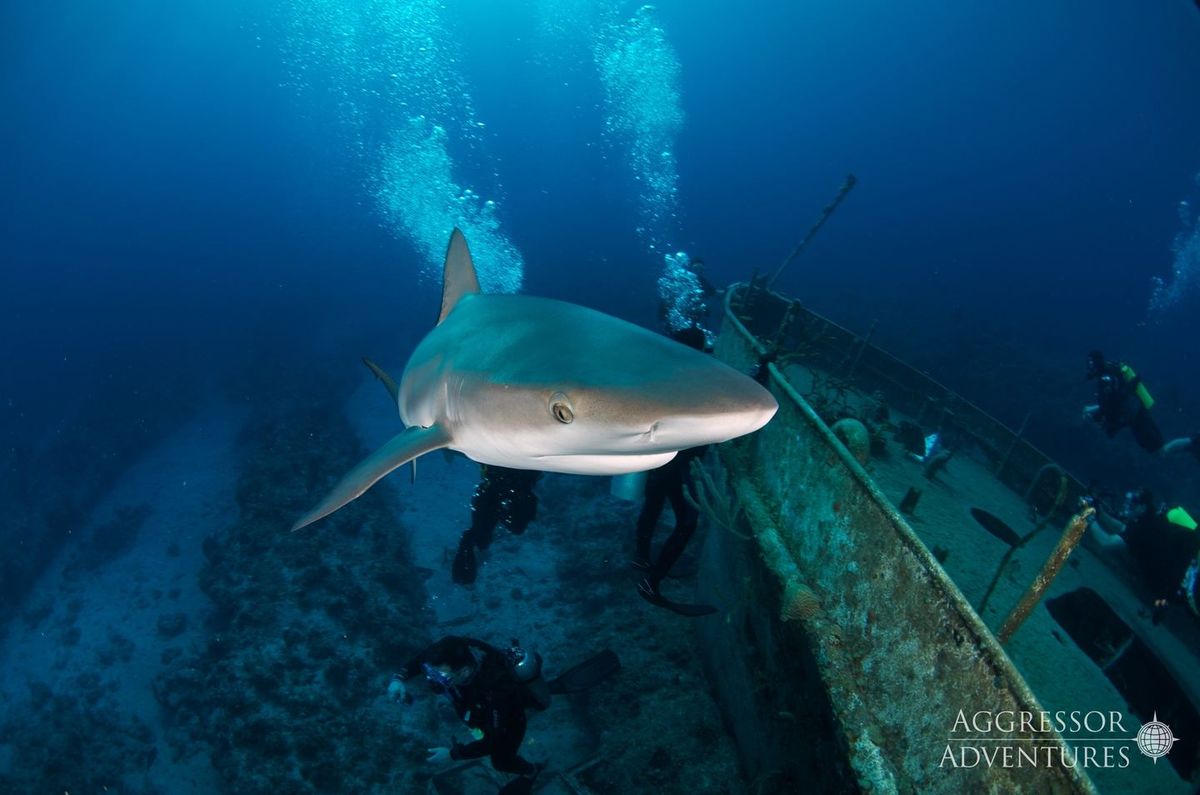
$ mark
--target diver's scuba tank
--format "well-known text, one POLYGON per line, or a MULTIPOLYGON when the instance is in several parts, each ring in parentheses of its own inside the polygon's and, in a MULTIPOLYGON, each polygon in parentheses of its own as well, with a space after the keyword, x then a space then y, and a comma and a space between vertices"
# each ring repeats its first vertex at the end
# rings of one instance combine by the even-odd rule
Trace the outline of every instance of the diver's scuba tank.
POLYGON ((1197 529, 1198 525, 1195 519, 1181 506, 1177 506, 1167 511, 1165 515, 1167 520, 1172 524, 1187 530, 1194 531, 1197 529))
POLYGON ((520 644, 519 640, 513 639, 509 647, 504 653, 505 660, 513 678, 524 687, 529 706, 543 711, 550 705, 551 695, 549 686, 542 676, 542 659, 540 654, 527 652, 520 644))
POLYGON ((1146 387, 1134 370, 1127 364, 1121 363, 1120 368, 1120 372, 1123 379, 1127 384, 1131 383, 1135 385, 1135 393, 1144 408, 1148 411, 1154 404, 1154 400, 1146 387))
POLYGON ((527 683, 540 676, 542 663, 540 655, 536 653, 530 654, 521 646, 519 640, 513 639, 510 646, 505 652, 505 657, 511 672, 517 681, 527 683))
MULTIPOLYGON (((1200 581, 1200 552, 1195 559, 1191 561, 1179 585, 1179 590, 1189 608, 1195 616, 1200 616, 1200 604, 1198 604, 1197 592, 1200 581)), ((1165 511, 1165 517, 1173 526, 1195 533, 1200 525, 1181 505, 1165 511)))

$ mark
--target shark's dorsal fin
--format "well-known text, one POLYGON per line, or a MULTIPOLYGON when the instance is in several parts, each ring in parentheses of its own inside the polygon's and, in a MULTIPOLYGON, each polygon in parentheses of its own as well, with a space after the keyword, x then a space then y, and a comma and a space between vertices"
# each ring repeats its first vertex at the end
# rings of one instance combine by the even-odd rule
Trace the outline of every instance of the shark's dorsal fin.
POLYGON ((463 233, 456 227, 452 232, 444 264, 442 304, 437 324, 441 324, 463 295, 480 292, 475 268, 463 233))

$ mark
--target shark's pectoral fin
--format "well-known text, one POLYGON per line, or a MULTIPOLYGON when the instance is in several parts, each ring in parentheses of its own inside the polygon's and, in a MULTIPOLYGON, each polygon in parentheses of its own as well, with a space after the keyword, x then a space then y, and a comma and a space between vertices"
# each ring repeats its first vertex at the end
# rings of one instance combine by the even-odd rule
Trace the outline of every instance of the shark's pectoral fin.
POLYGON ((391 396, 394 403, 398 404, 398 385, 390 375, 368 358, 362 356, 362 361, 385 387, 391 396))
POLYGON ((393 470, 423 454, 445 446, 450 442, 449 433, 435 425, 428 428, 411 427, 397 435, 350 471, 317 506, 298 520, 292 527, 292 531, 302 528, 332 513, 360 496, 375 483, 393 470))

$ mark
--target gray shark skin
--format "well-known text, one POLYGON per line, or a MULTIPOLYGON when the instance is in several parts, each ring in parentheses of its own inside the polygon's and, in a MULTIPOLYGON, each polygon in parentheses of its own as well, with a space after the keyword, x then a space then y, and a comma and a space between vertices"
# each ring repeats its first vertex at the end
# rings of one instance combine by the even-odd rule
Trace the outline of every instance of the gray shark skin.
POLYGON ((394 469, 432 450, 449 447, 480 463, 522 469, 589 475, 621 474, 657 468, 673 458, 679 450, 729 440, 758 430, 772 418, 779 406, 771 394, 752 379, 708 355, 623 320, 575 304, 538 297, 481 293, 464 236, 455 228, 448 246, 440 321, 415 348, 398 384, 372 363, 367 363, 393 394, 406 429, 349 472, 320 503, 296 522, 295 531, 341 508, 394 469))

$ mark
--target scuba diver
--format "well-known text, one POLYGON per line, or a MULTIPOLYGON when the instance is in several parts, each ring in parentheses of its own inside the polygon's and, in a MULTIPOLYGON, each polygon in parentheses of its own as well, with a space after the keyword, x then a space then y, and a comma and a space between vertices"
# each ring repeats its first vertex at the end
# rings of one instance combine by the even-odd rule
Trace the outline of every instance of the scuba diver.
POLYGON ((1149 490, 1141 489, 1126 494, 1121 508, 1114 513, 1098 505, 1091 527, 1100 545, 1108 549, 1124 547, 1136 562, 1151 593, 1153 623, 1158 624, 1170 603, 1186 604, 1194 615, 1198 616, 1196 586, 1200 545, 1196 521, 1182 506, 1170 507, 1166 504, 1155 505, 1149 490))
POLYGON ((695 327, 706 335, 704 351, 711 348, 715 335, 705 327, 713 299, 720 301, 725 291, 717 289, 707 277, 703 261, 697 258, 689 258, 684 251, 664 256, 665 265, 663 275, 658 278, 659 301, 657 318, 671 336, 695 327))
POLYGON ((457 715, 471 730, 476 740, 463 744, 453 739, 451 745, 429 748, 428 762, 439 764, 452 760, 469 760, 489 756, 494 770, 518 776, 500 790, 501 795, 520 795, 530 792, 545 763, 532 763, 518 754, 527 729, 526 710, 543 711, 549 707, 552 695, 579 692, 591 688, 620 669, 619 661, 613 652, 605 650, 548 682, 542 676, 542 659, 539 654, 526 652, 515 639, 508 648, 502 649, 477 639, 460 636, 446 636, 426 648, 405 665, 388 686, 388 694, 394 701, 413 702, 405 683, 421 672, 433 691, 447 697, 457 715))
POLYGON ((770 384, 770 373, 768 365, 777 363, 779 359, 780 353, 778 347, 772 347, 764 351, 758 358, 754 367, 750 373, 750 377, 765 388, 769 388, 770 384))
POLYGON ((481 465, 481 479, 471 500, 472 515, 471 526, 463 532, 452 566, 452 578, 455 583, 468 585, 477 581, 478 565, 475 550, 484 551, 491 545, 496 524, 502 524, 512 535, 521 535, 536 515, 538 499, 532 490, 542 474, 537 471, 512 469, 491 465, 481 465))
MULTIPOLYGON (((690 463, 702 457, 707 446, 681 450, 667 463, 647 473, 643 506, 636 523, 636 555, 632 566, 646 573, 638 585, 638 593, 649 602, 688 616, 703 616, 717 611, 712 605, 678 603, 667 598, 660 592, 660 586, 684 551, 698 525, 699 512, 685 494, 685 488, 694 494, 690 463), (662 546, 656 559, 651 558, 651 540, 664 506, 669 499, 675 518, 675 527, 662 546)), ((671 335, 672 339, 699 350, 705 350, 706 337, 703 330, 694 325, 671 335)))
MULTIPOLYGON (((718 304, 724 299, 725 289, 716 287, 707 276, 705 263, 702 259, 694 257, 689 260, 687 267, 695 276, 700 288, 701 297, 706 309, 706 315, 711 311, 711 307, 714 303, 718 304)), ((697 321, 698 326, 703 325, 697 321)))
POLYGON ((1084 408, 1083 416, 1097 422, 1110 438, 1126 427, 1130 428, 1138 444, 1150 454, 1170 455, 1188 449, 1200 462, 1200 433, 1167 442, 1150 414, 1154 401, 1142 380, 1128 364, 1106 360, 1101 350, 1092 350, 1087 357, 1087 379, 1096 381, 1097 402, 1084 408))

